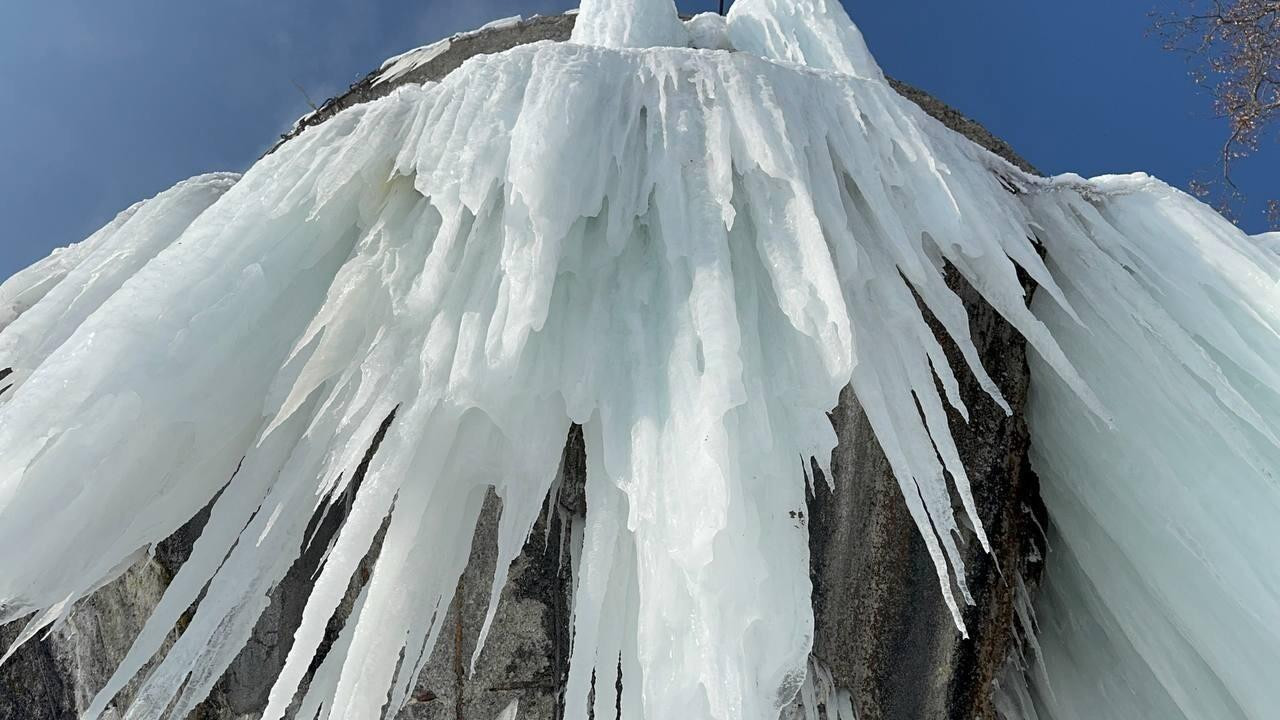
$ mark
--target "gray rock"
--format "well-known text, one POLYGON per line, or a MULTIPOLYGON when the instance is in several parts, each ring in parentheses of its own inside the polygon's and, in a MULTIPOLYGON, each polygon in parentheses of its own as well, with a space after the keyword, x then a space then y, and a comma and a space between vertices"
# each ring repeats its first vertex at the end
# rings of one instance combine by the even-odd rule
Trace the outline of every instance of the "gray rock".
MULTIPOLYGON (((965 539, 966 580, 977 604, 963 609, 970 639, 962 639, 942 598, 933 564, 867 419, 847 387, 832 418, 840 442, 832 458, 835 493, 829 492, 820 480, 808 504, 816 634, 813 654, 831 670, 837 685, 852 690, 860 720, 993 717, 991 683, 1013 645, 1015 576, 1036 579, 1040 573, 1037 523, 1048 523, 1027 458, 1029 437, 1022 416, 1029 381, 1024 342, 955 272, 948 272, 948 280, 968 307, 973 337, 984 364, 1015 413, 1007 417, 969 375, 960 378, 962 398, 971 415, 968 425, 950 407, 950 426, 972 485, 978 511, 994 552, 988 556, 970 531, 965 539)), ((953 367, 964 367, 954 344, 943 342, 953 367)), ((958 498, 952 498, 958 518, 963 514, 958 498)))
POLYGON ((535 527, 530 540, 510 570, 510 581, 502 592, 494 624, 473 673, 467 672, 487 607, 497 554, 497 524, 501 503, 491 492, 474 535, 469 564, 458 586, 457 595, 445 619, 445 631, 418 681, 412 700, 400 714, 401 720, 452 720, 496 717, 513 699, 519 701, 520 718, 555 718, 562 712, 559 692, 568 668, 569 563, 558 542, 562 526, 558 512, 542 518, 535 527))

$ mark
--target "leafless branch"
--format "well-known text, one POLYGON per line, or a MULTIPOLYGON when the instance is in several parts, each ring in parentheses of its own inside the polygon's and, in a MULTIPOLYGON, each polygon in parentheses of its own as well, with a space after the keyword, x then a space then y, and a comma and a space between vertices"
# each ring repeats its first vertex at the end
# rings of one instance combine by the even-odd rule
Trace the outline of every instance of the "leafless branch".
MULTIPOLYGON (((1233 161, 1255 153, 1268 133, 1280 125, 1280 0, 1187 0, 1183 12, 1152 13, 1152 30, 1162 38, 1166 49, 1186 56, 1191 66, 1191 78, 1212 95, 1215 114, 1227 121, 1229 131, 1220 154, 1220 179, 1193 184, 1193 191, 1202 196, 1218 196, 1218 205, 1226 209, 1245 198, 1232 176, 1233 161)), ((1280 201, 1271 200, 1268 205, 1272 223, 1280 226, 1280 201)))
POLYGON ((303 86, 291 77, 290 81, 294 86, 302 95, 309 106, 311 107, 312 111, 318 111, 318 106, 313 101, 303 86))

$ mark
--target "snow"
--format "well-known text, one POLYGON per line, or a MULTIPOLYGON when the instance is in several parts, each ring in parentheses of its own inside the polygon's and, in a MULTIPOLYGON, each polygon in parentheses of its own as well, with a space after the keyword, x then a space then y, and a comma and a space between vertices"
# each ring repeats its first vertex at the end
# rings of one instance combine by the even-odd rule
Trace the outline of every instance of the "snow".
MULTIPOLYGON (((105 229, 0 285, 0 367, 14 366, 19 384, 0 401, 0 617, 32 617, 33 634, 216 498, 205 532, 89 717, 97 717, 199 597, 181 637, 142 685, 127 720, 187 716, 242 648, 276 584, 302 550, 313 514, 348 494, 353 473, 385 421, 388 427, 321 571, 263 718, 285 715, 356 569, 383 530, 375 571, 301 701, 327 719, 394 716, 441 630, 431 611, 450 604, 489 487, 502 498, 494 597, 544 504, 571 422, 584 426, 589 516, 574 531, 574 636, 565 717, 587 718, 592 672, 622 666, 627 690, 597 685, 594 710, 633 719, 774 720, 798 693, 808 711, 851 717, 850 696, 809 662, 812 633, 807 535, 787 514, 805 503, 805 457, 827 464, 836 439, 826 415, 849 384, 872 424, 930 554, 959 630, 966 591, 958 528, 965 522, 986 539, 947 421, 944 402, 962 412, 955 373, 970 372, 1003 404, 977 358, 963 304, 943 280, 946 260, 1025 336, 1033 352, 1032 433, 1056 533, 1038 642, 1054 691, 1029 685, 1044 718, 1092 717, 1101 692, 1133 694, 1129 718, 1182 707, 1187 717, 1260 717, 1280 697, 1263 676, 1274 666, 1277 586, 1273 558, 1280 379, 1266 360, 1277 352, 1277 262, 1205 206, 1147 176, 1034 179, 948 130, 891 90, 838 2, 739 0, 723 27, 735 53, 687 49, 721 44, 718 21, 680 23, 671 0, 584 1, 572 43, 539 43, 472 59, 439 83, 402 86, 380 100, 350 108, 285 144, 240 177, 199 177, 128 211, 105 229), (920 309, 926 307, 963 354, 965 367, 952 367, 920 309), (1018 268, 1040 285, 1028 309, 1018 268)), ((388 60, 379 83, 421 65, 440 43, 388 60)))
POLYGON ((523 19, 521 15, 516 15, 495 20, 485 24, 480 27, 477 32, 489 30, 498 30, 513 27, 519 24, 523 19))
POLYGON ((374 86, 387 82, 395 80, 414 70, 426 64, 448 51, 457 36, 441 40, 390 58, 384 62, 377 77, 373 82, 374 86))
POLYGON ((299 117, 291 126, 288 135, 293 135, 298 133, 318 112, 318 110, 314 110, 299 117))
POLYGON ((378 76, 372 84, 375 86, 398 79, 435 59, 449 50, 456 41, 476 36, 486 31, 499 30, 516 26, 522 21, 522 16, 517 15, 492 21, 475 30, 458 33, 438 41, 389 58, 382 63, 378 76))

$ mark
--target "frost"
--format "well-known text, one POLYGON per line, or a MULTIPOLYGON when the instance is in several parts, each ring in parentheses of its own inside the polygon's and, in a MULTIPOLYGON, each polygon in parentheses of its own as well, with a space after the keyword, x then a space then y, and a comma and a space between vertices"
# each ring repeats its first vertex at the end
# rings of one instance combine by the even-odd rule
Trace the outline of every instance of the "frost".
MULTIPOLYGON (((320 572, 263 718, 280 719, 295 700, 324 719, 394 716, 442 629, 434 611, 449 606, 487 490, 502 497, 495 599, 552 486, 570 424, 584 426, 589 516, 574 524, 574 641, 565 697, 569 719, 622 709, 623 719, 774 720, 799 692, 844 720, 850 697, 808 670, 812 632, 807 537, 787 515, 805 502, 805 459, 827 465, 836 439, 826 414, 849 385, 870 420, 930 554, 958 627, 967 593, 959 536, 964 521, 987 543, 946 417, 945 403, 963 413, 955 374, 969 372, 1003 405, 972 344, 965 307, 943 280, 948 263, 1025 336, 1035 353, 1037 409, 1038 456, 1067 544, 1088 540, 1071 522, 1117 523, 1102 550, 1070 550, 1095 590, 1064 581, 1072 612, 1093 598, 1154 644, 1131 649, 1124 667, 1176 683, 1238 643, 1250 667, 1224 692, 1239 703, 1261 701, 1266 642, 1274 643, 1274 574, 1244 559, 1265 557, 1275 514, 1275 447, 1275 262, 1202 205, 1147 177, 1034 179, 949 131, 890 89, 838 2, 739 0, 724 27, 735 53, 687 49, 722 36, 710 20, 681 24, 670 0, 585 1, 571 43, 539 43, 472 59, 440 82, 400 87, 379 101, 353 107, 285 144, 240 178, 196 179, 133 209, 91 238, 0 286, 0 368, 14 366, 20 384, 0 398, 0 613, 38 630, 214 500, 207 528, 90 716, 96 718, 194 603, 181 637, 142 685, 126 719, 185 718, 240 651, 275 586, 301 552, 312 517, 340 498, 355 497, 320 572), (296 699, 350 581, 381 531, 376 566, 335 644, 296 699), (1158 560, 1174 528, 1182 552, 1206 569, 1193 586, 1177 587, 1178 563, 1158 560), (1150 568, 1139 591, 1097 580, 1099 562, 1150 568), (1209 601, 1247 603, 1222 638, 1201 637, 1220 622, 1209 601), (922 311, 927 310, 962 353, 966 366, 952 368, 922 311), (1101 505, 1072 515, 1069 501, 1089 479, 1101 505), (1034 314, 1026 304, 1018 269, 1038 282, 1034 314), (627 690, 590 680, 621 665, 627 690), (1171 608, 1144 623, 1136 597, 1171 608), (1139 455, 1118 453, 1132 437, 1152 444, 1139 455), (352 475, 380 436, 358 489, 352 475)), ((387 61, 381 80, 417 68, 439 43, 387 61)), ((1041 639, 1050 674, 1059 644, 1041 639)))

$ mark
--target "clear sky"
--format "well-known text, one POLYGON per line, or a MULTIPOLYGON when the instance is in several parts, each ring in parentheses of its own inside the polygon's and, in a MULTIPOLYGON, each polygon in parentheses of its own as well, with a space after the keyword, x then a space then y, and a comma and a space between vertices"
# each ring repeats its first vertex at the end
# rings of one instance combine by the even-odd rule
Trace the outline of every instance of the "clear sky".
MULTIPOLYGON (((0 279, 57 248, 85 237, 124 208, 187 177, 208 171, 245 169, 309 108, 299 85, 317 104, 342 90, 390 55, 507 15, 562 12, 575 0, 218 0, 8 0, 0 14, 0 279)), ((1225 127, 1187 78, 1184 60, 1161 51, 1158 40, 1145 36, 1148 10, 1171 6, 1179 0, 1077 0, 1070 2, 915 0, 843 0, 886 72, 924 89, 986 125, 1043 171, 1095 174, 1144 170, 1184 188, 1190 178, 1212 171, 1225 127)), ((1280 142, 1238 168, 1238 183, 1255 198, 1280 195, 1280 142)), ((1242 220, 1250 232, 1265 230, 1259 201, 1242 220)), ((714 0, 677 0, 684 13, 713 9, 714 0)))

